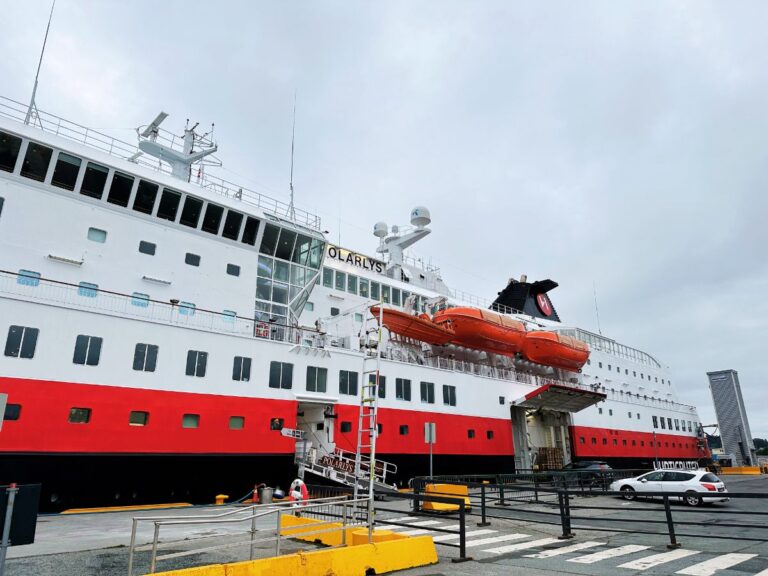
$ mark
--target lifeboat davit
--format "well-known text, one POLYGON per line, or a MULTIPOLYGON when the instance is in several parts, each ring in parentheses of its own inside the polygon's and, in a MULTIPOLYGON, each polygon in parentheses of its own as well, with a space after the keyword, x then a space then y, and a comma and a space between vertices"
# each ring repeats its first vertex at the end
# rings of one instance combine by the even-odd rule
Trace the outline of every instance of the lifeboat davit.
POLYGON ((588 345, 584 342, 575 338, 554 332, 542 331, 531 331, 526 334, 522 350, 523 355, 533 362, 559 368, 569 371, 578 372, 586 362, 590 353, 588 345))
MULTIPOLYGON (((415 316, 395 309, 383 308, 383 323, 391 332, 420 341, 435 345, 446 345, 454 339, 454 332, 449 325, 439 325, 435 323, 425 314, 415 316)), ((372 305, 371 312, 378 321, 380 315, 380 308, 372 305)))
POLYGON ((468 348, 478 349, 507 356, 513 356, 522 349, 526 333, 525 326, 522 322, 488 310, 469 307, 456 307, 440 311, 434 315, 433 320, 436 324, 443 326, 451 326, 455 337, 450 341, 454 344, 468 348))

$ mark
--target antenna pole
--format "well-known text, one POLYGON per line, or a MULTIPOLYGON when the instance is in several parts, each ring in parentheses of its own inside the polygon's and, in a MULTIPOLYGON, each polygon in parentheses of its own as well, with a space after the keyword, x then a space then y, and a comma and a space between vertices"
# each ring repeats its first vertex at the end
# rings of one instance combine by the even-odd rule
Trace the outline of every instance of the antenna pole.
POLYGON ((596 289, 596 284, 593 280, 593 290, 596 316, 598 329, 599 334, 602 335, 600 324, 599 313, 597 298, 596 289))
POLYGON ((28 126, 32 115, 33 109, 37 111, 35 100, 36 92, 38 85, 38 79, 44 54, 53 14, 55 6, 55 0, 53 0, 45 35, 43 45, 41 51, 34 83, 32 95, 24 123, 28 126))
POLYGON ((293 117, 292 132, 291 155, 290 176, 290 184, 289 182, 290 194, 289 215, 292 220, 295 219, 294 196, 293 178, 294 162, 295 138, 296 108, 296 90, 294 93, 293 117))

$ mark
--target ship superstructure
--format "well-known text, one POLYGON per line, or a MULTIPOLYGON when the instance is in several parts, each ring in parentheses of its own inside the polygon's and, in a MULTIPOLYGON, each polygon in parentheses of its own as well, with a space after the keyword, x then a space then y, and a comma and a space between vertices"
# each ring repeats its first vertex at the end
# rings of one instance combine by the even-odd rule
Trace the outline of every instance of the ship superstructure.
POLYGON ((547 294, 552 284, 517 282, 529 293, 520 309, 451 291, 437 268, 410 258, 404 250, 429 233, 430 213, 420 206, 411 213, 411 228, 374 227, 380 249, 375 257, 328 243, 317 216, 208 175, 198 162, 216 148, 188 127, 180 140, 165 136, 157 121, 141 131, 141 149, 39 111, 36 125, 23 124, 24 106, 3 98, 0 104, 0 324, 4 352, 0 359, 0 392, 9 394, 0 439, 0 480, 43 483, 44 506, 208 499, 219 491, 244 492, 261 480, 286 484, 297 470, 347 482, 355 451, 363 382, 372 377, 363 359, 380 346, 377 429, 382 483, 400 482, 427 470, 424 424, 437 424, 436 473, 507 471, 558 466, 574 458, 598 458, 635 465, 657 461, 693 462, 708 454, 700 439, 696 409, 677 402, 666 370, 649 355, 594 334, 561 325, 547 294), (535 330, 553 332, 588 343, 591 354, 581 373, 451 344, 436 346, 386 331, 380 344, 370 333, 373 304, 411 314, 431 315, 458 306, 494 311, 535 330))

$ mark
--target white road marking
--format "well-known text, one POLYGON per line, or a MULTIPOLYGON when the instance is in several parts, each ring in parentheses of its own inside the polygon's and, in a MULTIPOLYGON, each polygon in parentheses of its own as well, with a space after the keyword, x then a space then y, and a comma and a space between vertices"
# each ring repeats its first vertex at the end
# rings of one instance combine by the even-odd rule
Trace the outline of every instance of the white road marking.
POLYGON ((415 530, 410 530, 402 532, 398 533, 406 536, 414 536, 427 534, 431 533, 431 531, 426 529, 417 529, 415 530))
POLYGON ((426 521, 414 522, 409 524, 409 526, 414 527, 434 526, 438 526, 442 524, 444 522, 433 520, 424 520, 426 521))
POLYGON ((675 573, 690 576, 710 576, 719 570, 728 568, 757 556, 757 554, 747 554, 732 553, 722 555, 694 565, 679 571, 675 573))
POLYGON ((622 564, 617 567, 638 570, 644 570, 652 568, 665 563, 680 559, 700 553, 699 551, 687 550, 682 548, 666 552, 652 555, 622 564))
POLYGON ((536 558, 549 558, 555 556, 562 555, 586 549, 592 548, 606 544, 603 542, 587 541, 568 546, 547 550, 537 553, 524 555, 525 557, 536 558))
MULTIPOLYGON (((465 535, 468 539, 473 536, 478 536, 496 533, 499 531, 491 529, 479 529, 472 531, 466 531, 465 535)), ((436 542, 442 542, 456 539, 457 541, 461 536, 458 534, 444 534, 446 535, 437 536, 432 539, 436 542)))
POLYGON ((591 554, 581 556, 567 560, 568 562, 572 562, 586 564, 592 564, 607 559, 638 552, 650 548, 650 546, 636 545, 627 545, 615 548, 611 548, 591 554))
POLYGON ((489 549, 484 549, 483 552, 489 552, 491 553, 502 554, 515 551, 544 546, 556 543, 561 543, 564 541, 557 538, 545 538, 543 539, 525 542, 489 549))
POLYGON ((760 572, 754 575, 755 576, 768 576, 768 569, 765 569, 760 572))
POLYGON ((514 534, 499 535, 501 536, 480 539, 478 540, 468 540, 466 543, 466 547, 473 547, 480 546, 502 542, 521 539, 529 537, 529 534, 512 533, 514 534))
POLYGON ((386 522, 408 522, 420 519, 417 517, 408 516, 404 516, 402 517, 388 518, 381 521, 386 522))

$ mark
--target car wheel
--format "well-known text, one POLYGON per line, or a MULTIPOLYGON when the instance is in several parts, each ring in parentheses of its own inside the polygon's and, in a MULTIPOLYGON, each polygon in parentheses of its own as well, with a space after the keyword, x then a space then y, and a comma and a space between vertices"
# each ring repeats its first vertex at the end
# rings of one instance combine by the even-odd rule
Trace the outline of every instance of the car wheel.
POLYGON ((685 503, 690 506, 700 506, 703 502, 703 498, 695 493, 697 492, 689 491, 685 493, 684 500, 685 503))
POLYGON ((632 487, 628 486, 623 486, 621 489, 622 497, 627 500, 634 500, 636 496, 635 491, 632 487))

